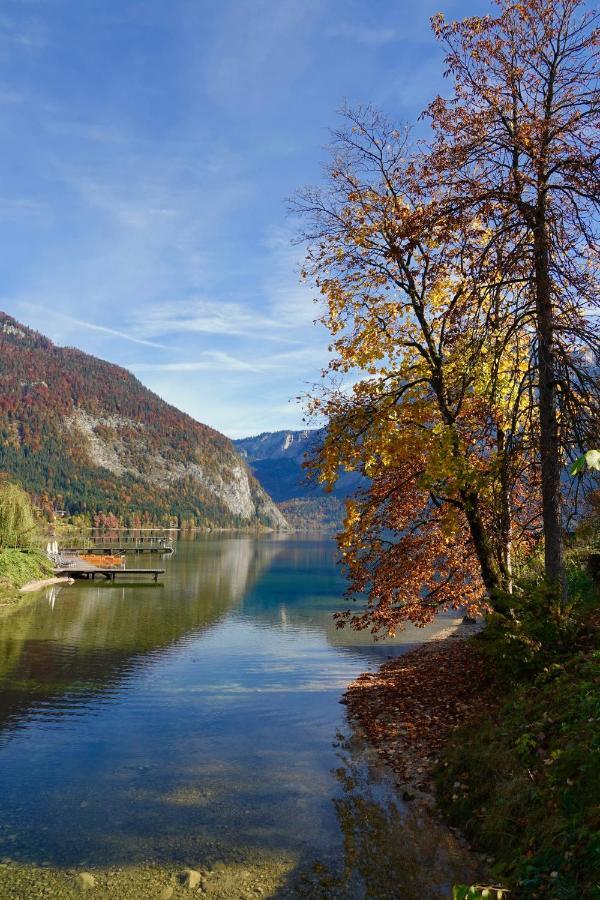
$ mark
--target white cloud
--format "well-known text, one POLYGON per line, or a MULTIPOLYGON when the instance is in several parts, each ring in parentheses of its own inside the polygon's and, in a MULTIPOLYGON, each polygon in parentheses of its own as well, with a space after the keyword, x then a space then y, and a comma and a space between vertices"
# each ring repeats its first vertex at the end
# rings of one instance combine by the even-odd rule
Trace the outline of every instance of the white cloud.
POLYGON ((200 333, 224 336, 257 337, 266 340, 276 340, 286 342, 295 342, 284 333, 288 326, 286 321, 274 315, 266 315, 256 310, 249 304, 244 305, 240 303, 198 297, 192 299, 153 304, 135 314, 132 320, 136 327, 146 338, 169 334, 179 334, 200 333))
POLYGON ((240 108, 261 108, 269 97, 303 70, 308 58, 310 42, 305 40, 321 10, 317 0, 251 0, 232 0, 224 5, 225 13, 216 32, 212 37, 210 52, 206 55, 204 77, 205 89, 217 102, 238 112, 240 108))
POLYGON ((45 47, 47 43, 47 36, 40 22, 33 19, 26 20, 19 24, 8 17, 4 16, 0 21, 0 52, 5 53, 11 45, 18 48, 29 50, 39 50, 45 47))

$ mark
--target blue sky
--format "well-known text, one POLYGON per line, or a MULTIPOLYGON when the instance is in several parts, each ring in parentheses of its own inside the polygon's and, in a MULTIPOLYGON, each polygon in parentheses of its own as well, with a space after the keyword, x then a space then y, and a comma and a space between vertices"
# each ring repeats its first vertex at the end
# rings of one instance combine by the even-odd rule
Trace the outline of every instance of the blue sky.
POLYGON ((165 0, 4 0, 0 17, 0 115, 2 122, 0 198, 0 308, 61 344, 72 345, 126 367, 165 399, 232 437, 302 426, 302 408, 293 400, 315 382, 327 360, 327 333, 315 325, 314 291, 298 282, 301 249, 290 244, 295 228, 286 213, 286 198, 302 185, 319 181, 329 133, 342 103, 373 102, 402 122, 413 121, 435 92, 444 91, 442 56, 429 30, 429 16, 440 9, 451 18, 489 11, 484 0, 165 0))

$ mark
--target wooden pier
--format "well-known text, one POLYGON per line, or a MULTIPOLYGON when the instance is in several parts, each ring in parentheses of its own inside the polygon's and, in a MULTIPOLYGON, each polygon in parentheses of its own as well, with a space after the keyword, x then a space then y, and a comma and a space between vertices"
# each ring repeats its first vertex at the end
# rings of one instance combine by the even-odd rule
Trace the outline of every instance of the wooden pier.
POLYGON ((74 578, 85 578, 94 580, 96 576, 102 576, 109 580, 115 581, 118 576, 120 578, 132 576, 152 576, 157 583, 159 575, 164 574, 165 568, 104 568, 93 566, 82 561, 72 566, 68 566, 55 569, 56 576, 66 576, 74 578))
POLYGON ((164 546, 156 545, 145 546, 133 545, 128 545, 107 544, 102 545, 83 547, 69 547, 61 548, 60 553, 64 554, 81 556, 86 555, 97 555, 116 556, 131 553, 139 554, 142 553, 149 553, 165 555, 169 555, 173 553, 173 547, 169 545, 164 546))

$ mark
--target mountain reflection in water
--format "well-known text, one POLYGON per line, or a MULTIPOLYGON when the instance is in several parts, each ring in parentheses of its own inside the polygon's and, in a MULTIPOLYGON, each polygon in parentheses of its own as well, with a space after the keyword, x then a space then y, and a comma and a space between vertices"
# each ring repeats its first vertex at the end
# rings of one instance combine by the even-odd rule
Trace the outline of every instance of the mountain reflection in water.
MULTIPOLYGON (((162 583, 81 583, 28 600, 0 616, 0 792, 4 800, 0 822, 0 858, 70 867, 131 864, 148 859, 204 864, 260 853, 294 859, 295 879, 311 871, 310 891, 320 891, 318 877, 345 878, 351 896, 360 897, 371 876, 360 861, 375 838, 373 831, 348 825, 372 807, 361 805, 340 771, 339 749, 333 746, 337 729, 348 729, 339 700, 346 683, 390 653, 398 653, 424 636, 422 632, 405 633, 393 643, 374 644, 368 636, 334 629, 331 613, 345 607, 343 578, 335 562, 335 546, 327 540, 280 536, 220 535, 179 541, 162 583), (321 875, 310 870, 310 860, 321 860, 321 875)), ((352 740, 345 750, 349 762, 353 752, 352 740)))

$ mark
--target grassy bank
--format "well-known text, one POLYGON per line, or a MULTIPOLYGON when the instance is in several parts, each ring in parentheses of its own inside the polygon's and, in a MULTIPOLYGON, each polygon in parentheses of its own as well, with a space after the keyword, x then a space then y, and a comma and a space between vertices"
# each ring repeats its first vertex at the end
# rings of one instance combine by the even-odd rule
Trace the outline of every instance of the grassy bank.
POLYGON ((13 549, 0 550, 0 593, 9 593, 18 589, 28 582, 49 577, 53 571, 51 563, 41 551, 34 550, 24 551, 13 549))
POLYGON ((436 778, 439 804, 450 823, 461 828, 477 849, 485 851, 494 859, 493 873, 499 882, 512 890, 511 897, 563 900, 600 899, 600 654, 591 584, 579 571, 574 577, 579 583, 578 601, 560 616, 539 613, 539 595, 532 604, 539 614, 528 623, 527 609, 519 610, 515 622, 494 623, 491 637, 472 640, 472 652, 483 653, 505 681, 506 692, 500 705, 454 733, 443 751, 436 778))

